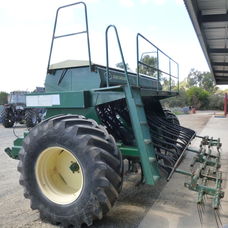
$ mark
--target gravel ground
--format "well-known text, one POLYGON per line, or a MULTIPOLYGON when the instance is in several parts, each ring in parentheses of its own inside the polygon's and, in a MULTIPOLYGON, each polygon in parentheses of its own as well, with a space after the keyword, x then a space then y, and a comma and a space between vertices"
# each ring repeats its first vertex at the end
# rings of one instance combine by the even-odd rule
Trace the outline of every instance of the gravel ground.
MULTIPOLYGON (((30 209, 29 200, 26 200, 23 196, 23 188, 18 184, 19 174, 17 171, 17 167, 18 161, 9 158, 4 152, 4 148, 11 146, 15 137, 12 129, 5 129, 1 124, 0 126, 0 184, 0 227, 7 228, 32 227, 43 228, 50 228, 54 226, 41 222, 37 211, 33 211, 30 209)), ((153 206, 154 202, 158 199, 161 192, 167 184, 165 180, 163 179, 154 187, 143 185, 137 187, 135 186, 140 177, 139 175, 131 175, 125 177, 126 181, 124 182, 123 189, 117 202, 108 215, 100 221, 97 222, 91 227, 96 228, 110 227, 108 228, 134 228, 138 227, 148 210, 153 206)), ((190 127, 198 132, 200 132, 211 117, 212 113, 202 112, 202 113, 186 115, 180 115, 178 118, 183 126, 190 127)), ((22 135, 24 130, 23 126, 17 126, 14 132, 18 135, 22 135)))

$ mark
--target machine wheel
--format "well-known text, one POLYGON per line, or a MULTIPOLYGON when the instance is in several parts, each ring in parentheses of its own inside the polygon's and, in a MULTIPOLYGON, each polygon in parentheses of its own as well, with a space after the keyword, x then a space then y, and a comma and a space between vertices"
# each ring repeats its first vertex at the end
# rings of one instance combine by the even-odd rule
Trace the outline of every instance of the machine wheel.
POLYGON ((105 128, 97 124, 94 120, 86 119, 82 116, 70 115, 64 115, 48 119, 35 126, 29 133, 25 139, 19 155, 20 161, 17 169, 21 173, 20 184, 24 186, 25 191, 24 195, 31 200, 31 208, 39 210, 41 219, 49 222, 53 224, 58 224, 62 227, 79 227, 83 224, 91 225, 95 219, 101 219, 111 208, 115 202, 122 188, 123 174, 123 163, 121 154, 118 149, 112 136, 108 134, 105 128))
POLYGON ((4 107, 2 112, 1 115, 2 123, 5 128, 9 128, 13 127, 14 123, 14 122, 13 118, 12 113, 9 109, 4 107))
POLYGON ((176 115, 169 110, 164 110, 166 117, 167 120, 172 123, 176 125, 180 125, 180 123, 176 115))
POLYGON ((30 109, 27 109, 25 112, 25 118, 26 126, 29 128, 33 127, 38 123, 38 119, 37 114, 34 110, 30 109))

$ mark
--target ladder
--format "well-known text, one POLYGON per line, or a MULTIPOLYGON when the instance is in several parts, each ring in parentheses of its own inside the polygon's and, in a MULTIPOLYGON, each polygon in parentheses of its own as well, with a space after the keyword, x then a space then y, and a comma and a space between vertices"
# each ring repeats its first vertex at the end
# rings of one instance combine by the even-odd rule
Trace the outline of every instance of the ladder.
POLYGON ((140 87, 137 86, 133 88, 130 84, 127 70, 122 50, 117 30, 114 25, 109 25, 106 30, 106 58, 107 64, 106 71, 107 87, 109 87, 109 66, 108 43, 108 32, 110 28, 113 28, 115 32, 124 68, 125 75, 127 83, 123 86, 131 120, 132 125, 137 144, 140 154, 140 158, 145 179, 146 184, 154 185, 160 177, 158 165, 155 155, 155 150, 151 138, 150 130, 148 125, 142 100, 140 92, 140 87))
POLYGON ((124 88, 126 97, 126 101, 128 106, 130 116, 133 129, 140 155, 145 181, 147 184, 154 185, 156 182, 160 177, 157 160, 156 160, 154 148, 151 138, 150 130, 147 121, 142 100, 140 93, 140 88, 138 87, 134 87, 134 88, 127 84, 124 88))

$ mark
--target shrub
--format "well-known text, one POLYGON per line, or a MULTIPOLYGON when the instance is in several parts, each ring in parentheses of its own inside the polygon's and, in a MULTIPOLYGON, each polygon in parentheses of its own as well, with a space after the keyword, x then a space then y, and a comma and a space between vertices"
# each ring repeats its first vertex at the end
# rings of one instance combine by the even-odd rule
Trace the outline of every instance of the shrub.
POLYGON ((189 105, 194 107, 198 109, 207 109, 209 105, 209 92, 205 91, 205 90, 199 87, 192 87, 187 90, 188 101, 189 105))

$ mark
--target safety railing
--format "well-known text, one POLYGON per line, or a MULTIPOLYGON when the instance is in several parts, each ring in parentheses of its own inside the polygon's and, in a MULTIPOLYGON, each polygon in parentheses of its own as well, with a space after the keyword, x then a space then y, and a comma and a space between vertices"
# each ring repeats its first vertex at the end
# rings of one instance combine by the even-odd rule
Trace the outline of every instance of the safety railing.
POLYGON ((91 53, 90 48, 89 31, 88 24, 87 9, 86 4, 83 2, 78 2, 76 3, 75 3, 63 6, 58 8, 56 12, 56 14, 54 26, 52 38, 51 45, 48 62, 47 71, 49 70, 52 54, 53 47, 54 41, 55 39, 72 36, 83 34, 86 34, 87 41, 88 53, 89 62, 90 68, 91 69, 92 62, 91 61, 91 53), (56 33, 56 29, 58 20, 58 16, 60 11, 61 10, 65 8, 72 7, 78 5, 83 5, 84 7, 85 25, 86 29, 83 31, 76 32, 72 33, 64 34, 56 36, 55 33, 56 33))
POLYGON ((115 25, 109 25, 106 30, 105 34, 106 48, 106 79, 107 87, 109 87, 109 77, 110 73, 108 72, 110 72, 109 65, 109 50, 108 37, 108 33, 111 28, 113 28, 114 29, 117 40, 118 45, 121 57, 121 58, 123 65, 126 78, 127 83, 130 88, 130 83, 127 69, 123 53, 119 37, 117 29, 115 25))
POLYGON ((173 78, 177 80, 177 92, 179 92, 179 66, 177 62, 175 61, 162 51, 150 41, 145 37, 142 34, 138 33, 137 36, 136 40, 137 50, 137 86, 140 87, 140 81, 139 79, 142 72, 140 72, 142 68, 142 67, 146 68, 155 73, 156 74, 150 77, 156 77, 157 81, 157 90, 159 90, 159 88, 161 81, 161 76, 162 74, 167 76, 169 81, 168 80, 168 85, 165 86, 169 88, 168 89, 166 88, 164 89, 170 92, 173 92, 172 85, 173 78), (143 52, 140 57, 140 39, 143 40, 152 47, 155 51, 151 52, 143 52), (162 70, 158 65, 162 63, 159 60, 161 54, 165 56, 168 59, 169 69, 168 71, 162 70), (153 57, 153 62, 156 64, 148 64, 143 61, 143 55, 146 54, 151 54, 151 53, 155 54, 155 57, 153 57), (172 64, 176 65, 176 70, 177 74, 176 75, 172 74, 172 64), (141 68, 139 67, 142 66, 141 68))

